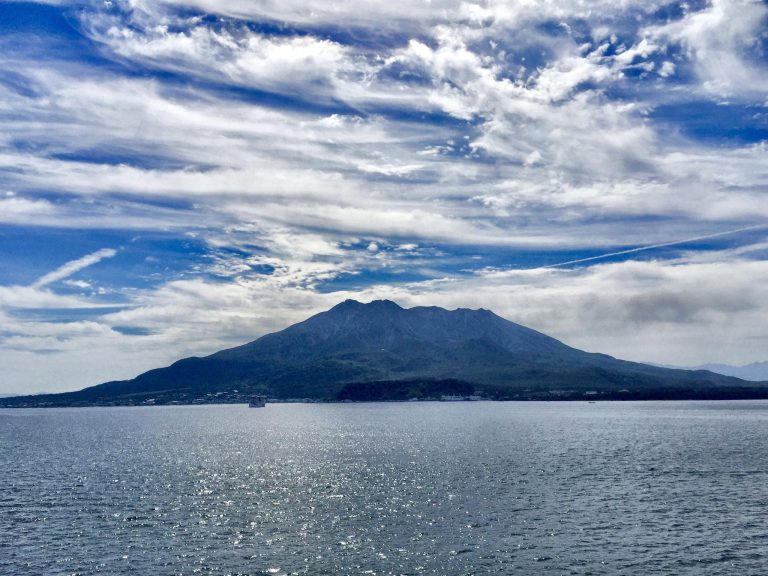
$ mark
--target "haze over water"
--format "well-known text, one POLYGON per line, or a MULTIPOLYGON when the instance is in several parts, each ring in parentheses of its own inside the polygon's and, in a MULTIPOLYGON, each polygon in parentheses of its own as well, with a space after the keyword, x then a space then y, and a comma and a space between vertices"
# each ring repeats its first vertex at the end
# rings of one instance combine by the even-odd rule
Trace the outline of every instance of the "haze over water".
POLYGON ((768 524, 763 513, 768 502, 768 402, 546 403, 437 403, 270 405, 261 410, 237 406, 0 410, 0 574, 334 574, 762 574, 768 567, 768 524))

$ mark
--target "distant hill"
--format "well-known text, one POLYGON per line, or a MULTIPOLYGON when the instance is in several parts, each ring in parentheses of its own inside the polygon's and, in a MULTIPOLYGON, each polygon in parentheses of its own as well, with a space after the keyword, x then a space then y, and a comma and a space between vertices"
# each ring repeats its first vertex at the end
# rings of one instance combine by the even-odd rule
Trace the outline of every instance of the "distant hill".
POLYGON ((731 376, 750 381, 768 381, 768 362, 756 362, 747 365, 739 366, 734 366, 722 364, 708 364, 695 368, 699 370, 708 370, 720 374, 731 376))
POLYGON ((240 402, 257 393, 273 399, 350 400, 394 400, 474 395, 494 399, 552 399, 749 398, 768 397, 768 383, 758 384, 704 370, 677 370, 618 360, 609 356, 580 351, 541 333, 502 318, 487 310, 458 309, 450 311, 436 307, 402 308, 392 301, 380 300, 365 304, 350 299, 328 310, 278 332, 264 336, 252 342, 207 356, 186 358, 166 367, 144 373, 131 380, 110 382, 71 393, 8 398, 0 400, 3 406, 42 406, 240 402))

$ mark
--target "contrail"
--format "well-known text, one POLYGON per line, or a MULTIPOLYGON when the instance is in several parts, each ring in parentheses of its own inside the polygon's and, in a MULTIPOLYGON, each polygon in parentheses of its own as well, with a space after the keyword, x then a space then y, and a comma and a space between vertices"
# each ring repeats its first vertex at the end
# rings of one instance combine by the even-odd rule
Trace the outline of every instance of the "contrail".
POLYGON ((721 232, 695 237, 639 247, 616 252, 609 253, 543 266, 538 267, 533 269, 542 269, 560 267, 568 265, 591 261, 648 250, 683 244, 708 239, 734 234, 751 230, 768 227, 768 224, 762 224, 721 232))
POLYGON ((92 253, 75 260, 68 262, 56 269, 46 274, 35 281, 30 287, 41 288, 71 275, 86 267, 90 266, 97 263, 103 259, 112 257, 116 255, 117 251, 109 248, 105 248, 92 253))

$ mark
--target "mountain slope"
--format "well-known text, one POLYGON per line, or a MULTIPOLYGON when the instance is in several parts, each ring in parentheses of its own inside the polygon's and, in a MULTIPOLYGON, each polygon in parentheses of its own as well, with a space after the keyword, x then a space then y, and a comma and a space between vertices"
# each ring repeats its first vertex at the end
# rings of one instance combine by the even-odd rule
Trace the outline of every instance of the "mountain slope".
POLYGON ((350 300, 276 333, 266 335, 245 345, 221 351, 203 358, 185 358, 165 368, 152 370, 127 381, 111 382, 72 393, 1 400, 2 405, 132 404, 149 401, 170 402, 240 401, 252 394, 263 394, 275 399, 307 398, 314 399, 359 398, 360 390, 377 390, 378 397, 390 397, 394 389, 403 390, 402 395, 419 395, 425 389, 439 395, 438 381, 447 390, 473 390, 491 398, 579 398, 596 396, 624 398, 705 397, 761 397, 768 387, 705 371, 674 370, 618 360, 605 355, 588 353, 574 349, 548 336, 502 318, 489 311, 461 309, 450 311, 435 307, 402 308, 393 302, 382 300, 364 304, 350 300), (349 396, 351 385, 359 396, 349 396), (392 390, 381 392, 392 381, 392 390))

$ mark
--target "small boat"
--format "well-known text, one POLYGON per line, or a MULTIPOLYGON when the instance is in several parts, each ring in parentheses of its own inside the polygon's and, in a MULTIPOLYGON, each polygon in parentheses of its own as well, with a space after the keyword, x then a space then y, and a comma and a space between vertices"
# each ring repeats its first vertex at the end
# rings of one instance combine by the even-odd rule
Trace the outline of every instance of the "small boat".
POLYGON ((265 407, 266 403, 266 398, 262 396, 255 396, 250 399, 249 403, 249 407, 254 408, 256 408, 265 407))

